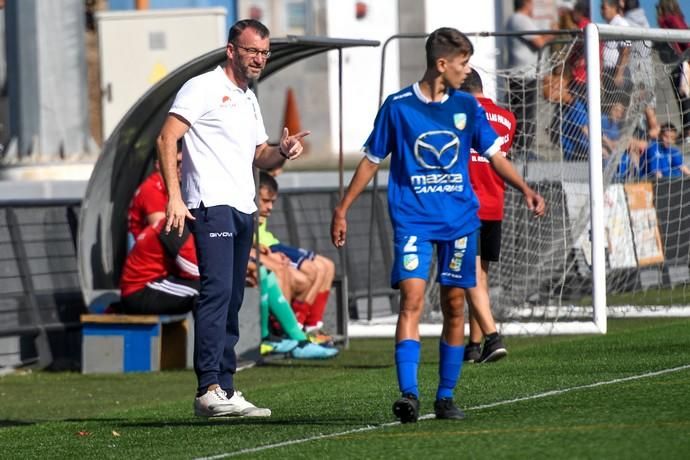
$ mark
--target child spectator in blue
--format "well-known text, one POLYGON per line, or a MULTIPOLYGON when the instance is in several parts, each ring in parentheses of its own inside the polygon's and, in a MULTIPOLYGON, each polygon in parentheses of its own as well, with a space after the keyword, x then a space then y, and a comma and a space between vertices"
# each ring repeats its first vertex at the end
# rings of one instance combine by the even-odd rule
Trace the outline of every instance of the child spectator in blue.
POLYGON ((623 119, 625 112, 625 108, 621 101, 616 101, 609 107, 609 111, 602 119, 602 139, 605 159, 611 155, 616 153, 617 149, 617 144, 621 137, 621 131, 623 119))
POLYGON ((564 161, 583 161, 587 159, 588 153, 588 117, 587 108, 583 100, 575 95, 569 88, 571 78, 556 69, 553 74, 546 76, 544 83, 544 97, 549 101, 556 104, 554 117, 559 117, 561 121, 558 135, 554 142, 560 141, 564 161))
POLYGON ((668 122, 662 125, 660 132, 659 140, 653 143, 646 151, 646 163, 648 176, 657 178, 672 177, 678 177, 690 175, 690 168, 683 164, 684 160, 682 152, 675 146, 678 134, 677 128, 672 123, 668 122))
POLYGON ((646 176, 646 166, 644 154, 648 146, 646 133, 637 127, 633 134, 627 149, 621 156, 616 173, 616 179, 623 182, 630 181, 636 181, 646 176))

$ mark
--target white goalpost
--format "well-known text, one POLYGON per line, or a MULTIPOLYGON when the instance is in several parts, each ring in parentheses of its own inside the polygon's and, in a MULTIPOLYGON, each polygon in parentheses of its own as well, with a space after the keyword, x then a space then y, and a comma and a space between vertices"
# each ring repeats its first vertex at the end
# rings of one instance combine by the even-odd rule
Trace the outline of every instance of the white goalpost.
MULTIPOLYGON (((604 191, 602 142, 601 65, 601 40, 625 40, 632 41, 632 45, 647 46, 644 41, 668 43, 673 42, 690 42, 690 31, 662 29, 641 29, 630 27, 621 27, 591 23, 585 29, 585 42, 587 69, 588 128, 590 137, 589 150, 591 236, 593 323, 599 332, 606 333, 608 312, 607 307, 606 256, 605 246, 604 191)), ((659 306, 649 306, 637 307, 617 307, 618 314, 624 315, 628 310, 632 317, 658 316, 659 306)), ((666 309, 668 316, 690 316, 690 308, 672 307, 666 309)), ((681 114, 681 120, 690 114, 681 114)), ((613 311, 611 316, 618 316, 613 311)))
POLYGON ((604 194, 602 167, 603 157, 601 140, 602 136, 601 121, 601 86, 600 43, 597 25, 590 24, 586 27, 585 36, 585 46, 587 75, 588 131, 590 137, 589 148, 589 159, 591 232, 592 288, 593 310, 592 321, 597 331, 603 334, 607 332, 606 289, 605 264, 603 200, 604 194))

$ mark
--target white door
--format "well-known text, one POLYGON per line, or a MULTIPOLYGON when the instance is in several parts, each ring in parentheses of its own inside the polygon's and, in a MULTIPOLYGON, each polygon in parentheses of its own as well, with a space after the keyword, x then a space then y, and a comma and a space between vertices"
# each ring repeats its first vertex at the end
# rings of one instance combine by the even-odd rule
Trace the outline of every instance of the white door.
POLYGON ((222 8, 200 8, 196 9, 173 9, 134 11, 100 12, 96 15, 100 56, 100 77, 102 96, 102 108, 103 138, 107 138, 133 104, 157 82, 177 67, 199 56, 225 45, 227 37, 226 22, 226 10, 222 8))

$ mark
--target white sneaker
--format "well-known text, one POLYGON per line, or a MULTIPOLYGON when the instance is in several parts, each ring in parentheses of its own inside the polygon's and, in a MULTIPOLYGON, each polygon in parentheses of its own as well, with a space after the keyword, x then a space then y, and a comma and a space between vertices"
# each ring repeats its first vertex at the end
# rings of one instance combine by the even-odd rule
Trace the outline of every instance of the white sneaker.
POLYGON ((232 413, 227 415, 253 417, 267 417, 271 416, 271 410, 267 408, 261 408, 257 407, 253 404, 245 399, 240 391, 235 390, 233 396, 226 401, 232 406, 232 413))
POLYGON ((194 412, 196 416, 203 417, 211 417, 227 415, 232 412, 234 406, 230 404, 225 391, 218 387, 213 390, 210 390, 205 394, 199 397, 196 397, 194 403, 194 412))
POLYGON ((196 416, 205 417, 267 417, 271 415, 270 409, 264 408, 258 408, 243 397, 241 392, 235 390, 232 398, 227 398, 227 393, 218 386, 215 390, 209 391, 201 397, 195 398, 194 405, 194 411, 196 416))

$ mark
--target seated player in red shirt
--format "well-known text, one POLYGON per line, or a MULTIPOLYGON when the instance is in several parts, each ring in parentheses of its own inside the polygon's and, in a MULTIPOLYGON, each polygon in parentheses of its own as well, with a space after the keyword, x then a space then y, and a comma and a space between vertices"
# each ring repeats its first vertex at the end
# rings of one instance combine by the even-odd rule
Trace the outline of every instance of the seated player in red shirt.
MULTIPOLYGON (((153 225, 165 217, 166 208, 168 199, 167 190, 162 175, 160 172, 158 159, 154 164, 154 170, 138 187, 129 205, 127 217, 128 221, 127 225, 128 229, 128 249, 131 249, 140 233, 149 225, 153 225)), ((181 146, 178 146, 178 177, 182 157, 181 150, 181 146)))
POLYGON ((120 280, 121 298, 121 312, 128 314, 181 314, 191 311, 198 297, 200 284, 196 253, 193 236, 186 227, 181 237, 176 232, 164 233, 165 220, 160 220, 156 225, 146 227, 139 235, 134 246, 127 256, 120 280))

